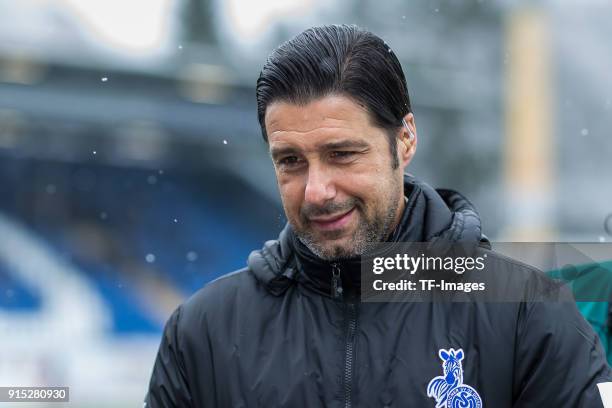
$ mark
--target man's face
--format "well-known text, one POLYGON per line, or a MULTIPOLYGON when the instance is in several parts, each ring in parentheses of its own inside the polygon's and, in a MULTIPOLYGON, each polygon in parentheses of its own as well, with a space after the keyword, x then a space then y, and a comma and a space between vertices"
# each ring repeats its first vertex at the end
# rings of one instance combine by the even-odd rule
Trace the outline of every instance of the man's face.
POLYGON ((386 131, 371 124, 367 110, 345 96, 330 95, 301 106, 285 102, 274 102, 266 110, 265 123, 272 157, 285 213, 297 236, 318 256, 327 260, 343 259, 363 254, 373 243, 383 241, 396 225, 403 209, 403 169, 405 161, 398 168, 393 169, 386 131))

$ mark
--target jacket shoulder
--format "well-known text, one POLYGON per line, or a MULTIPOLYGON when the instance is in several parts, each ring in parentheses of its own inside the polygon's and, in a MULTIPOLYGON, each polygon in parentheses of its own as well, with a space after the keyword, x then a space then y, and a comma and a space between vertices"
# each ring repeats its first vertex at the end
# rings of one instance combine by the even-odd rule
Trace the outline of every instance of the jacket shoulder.
POLYGON ((248 267, 246 267, 224 275, 207 283, 192 295, 180 306, 184 320, 199 319, 205 314, 209 314, 223 309, 228 305, 234 304, 239 297, 253 297, 259 290, 259 285, 248 267))

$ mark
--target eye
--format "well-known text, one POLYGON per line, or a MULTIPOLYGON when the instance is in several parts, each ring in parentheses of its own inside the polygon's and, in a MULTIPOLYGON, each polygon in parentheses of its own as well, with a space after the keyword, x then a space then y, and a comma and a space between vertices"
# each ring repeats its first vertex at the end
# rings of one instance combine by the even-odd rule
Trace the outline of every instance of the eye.
POLYGON ((277 166, 278 166, 284 169, 292 169, 298 167, 303 162, 296 156, 289 156, 281 158, 277 161, 277 166))
POLYGON ((332 151, 330 155, 332 159, 335 159, 340 161, 352 159, 355 156, 356 152, 352 151, 332 151))

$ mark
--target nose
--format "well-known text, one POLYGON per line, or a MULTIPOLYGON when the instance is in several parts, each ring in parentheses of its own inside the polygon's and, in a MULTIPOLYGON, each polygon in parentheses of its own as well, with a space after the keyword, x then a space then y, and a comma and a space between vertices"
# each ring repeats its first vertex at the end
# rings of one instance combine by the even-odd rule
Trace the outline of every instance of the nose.
POLYGON ((308 170, 308 177, 305 189, 305 196, 304 198, 305 202, 314 205, 321 206, 335 197, 336 191, 330 171, 323 168, 321 166, 311 165, 308 170))

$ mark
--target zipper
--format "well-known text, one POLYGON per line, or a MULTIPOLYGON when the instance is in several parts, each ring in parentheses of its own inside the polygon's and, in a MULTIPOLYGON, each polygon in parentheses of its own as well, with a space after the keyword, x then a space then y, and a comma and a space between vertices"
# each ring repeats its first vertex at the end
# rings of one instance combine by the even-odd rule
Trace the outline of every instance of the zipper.
POLYGON ((338 300, 342 300, 343 296, 343 291, 340 271, 340 266, 336 263, 332 263, 332 289, 331 287, 332 292, 331 294, 334 299, 338 300))
POLYGON ((344 408, 352 408, 352 388, 354 356, 354 343, 356 327, 356 303, 347 303, 348 317, 347 335, 345 347, 345 359, 344 382, 344 408))
MULTIPOLYGON (((349 302, 345 304, 348 319, 347 323, 344 362, 344 373, 343 377, 344 389, 344 408, 352 408, 352 388, 353 376, 354 354, 354 341, 357 322, 356 313, 356 303, 349 302)), ((341 277, 341 269, 339 263, 332 263, 332 297, 337 300, 343 301, 343 291, 341 277)))

